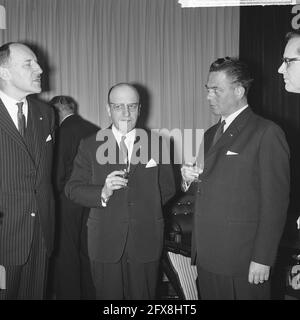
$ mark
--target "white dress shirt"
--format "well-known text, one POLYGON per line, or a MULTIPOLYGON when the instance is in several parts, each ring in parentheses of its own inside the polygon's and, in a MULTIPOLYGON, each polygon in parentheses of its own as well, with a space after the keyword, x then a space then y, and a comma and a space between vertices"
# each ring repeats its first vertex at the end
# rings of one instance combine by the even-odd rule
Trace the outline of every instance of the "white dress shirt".
MULTIPOLYGON (((224 133, 237 116, 248 107, 248 104, 246 105, 235 112, 231 114, 227 117, 226 118, 222 116, 221 119, 221 123, 224 119, 225 120, 225 124, 223 129, 223 133, 224 133)), ((189 188, 192 182, 187 183, 187 182, 183 180, 182 183, 182 188, 185 193, 189 188)))
MULTIPOLYGON (((136 135, 136 128, 125 134, 126 139, 125 137, 124 141, 128 151, 128 157, 129 167, 130 165, 130 161, 132 154, 134 144, 136 135)), ((119 131, 113 124, 112 127, 112 132, 118 144, 119 148, 120 148, 121 137, 125 135, 119 131)), ((107 203, 102 200, 102 197, 101 200, 102 207, 106 207, 107 205, 107 203)))
POLYGON ((15 100, 14 98, 10 97, 7 95, 2 91, 0 91, 0 97, 9 114, 17 129, 18 129, 18 119, 17 117, 18 107, 16 104, 20 102, 23 102, 23 113, 25 117, 25 121, 27 126, 28 112, 28 104, 26 98, 20 101, 15 100))
POLYGON ((235 112, 231 114, 227 117, 226 118, 222 116, 221 119, 221 123, 224 119, 225 120, 225 124, 223 130, 224 133, 230 125, 238 115, 248 107, 248 104, 246 105, 235 112))
MULTIPOLYGON (((136 135, 136 129, 133 129, 124 136, 126 137, 124 141, 126 145, 128 151, 128 155, 129 165, 132 154, 133 148, 136 135)), ((112 131, 117 142, 119 147, 120 147, 121 137, 125 135, 119 131, 113 124, 112 127, 112 131)))

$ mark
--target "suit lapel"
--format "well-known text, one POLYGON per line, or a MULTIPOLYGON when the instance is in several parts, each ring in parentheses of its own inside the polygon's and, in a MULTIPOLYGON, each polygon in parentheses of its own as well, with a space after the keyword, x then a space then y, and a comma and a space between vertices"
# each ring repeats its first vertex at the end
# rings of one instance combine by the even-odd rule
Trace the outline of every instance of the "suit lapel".
MULTIPOLYGON (((246 124, 249 118, 253 113, 249 106, 237 116, 224 133, 216 143, 206 151, 205 156, 205 160, 206 160, 219 150, 223 148, 225 146, 229 147, 233 142, 243 128, 246 124)), ((207 138, 206 137, 208 147, 211 145, 217 126, 216 126, 215 130, 212 131, 207 138)))
POLYGON ((15 125, 8 112, 1 99, 0 100, 0 127, 19 145, 21 149, 28 153, 28 149, 24 140, 19 133, 15 125))
MULTIPOLYGON (((133 157, 140 158, 141 151, 142 145, 142 141, 136 137, 134 143, 132 152, 131 159, 132 160, 133 157)), ((140 163, 131 164, 133 163, 131 161, 130 166, 130 169, 129 174, 132 176, 134 173, 137 167, 140 163)))
POLYGON ((45 137, 43 122, 44 120, 39 108, 37 104, 36 106, 33 101, 29 100, 28 101, 28 113, 30 113, 31 119, 32 130, 34 149, 34 154, 32 155, 38 168, 40 161, 42 154, 42 153, 45 149, 45 146, 46 142, 44 141, 45 137))

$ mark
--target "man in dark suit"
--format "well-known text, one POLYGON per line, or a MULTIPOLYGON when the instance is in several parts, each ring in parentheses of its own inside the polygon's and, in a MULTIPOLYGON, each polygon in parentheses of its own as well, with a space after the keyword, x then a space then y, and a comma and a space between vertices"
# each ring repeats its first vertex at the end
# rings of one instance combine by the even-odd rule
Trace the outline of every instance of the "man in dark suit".
POLYGON ((162 212, 162 207, 173 195, 175 191, 172 167, 168 164, 161 164, 158 158, 152 158, 148 152, 148 135, 143 131, 146 135, 146 141, 139 136, 140 132, 135 128, 140 110, 139 95, 136 89, 129 84, 123 83, 116 85, 109 90, 107 112, 112 121, 112 126, 108 129, 82 141, 75 159, 72 175, 65 188, 67 196, 74 201, 91 208, 88 223, 88 249, 92 267, 92 273, 98 299, 155 299, 159 261, 162 253, 164 222, 162 212), (108 154, 117 156, 116 159, 110 158, 110 162, 102 163, 106 155, 104 144, 108 147, 108 154), (137 162, 139 152, 145 156, 145 161, 137 162), (124 169, 129 172, 128 179, 124 175, 124 169), (109 140, 104 143, 104 138, 106 134, 109 140))
MULTIPOLYGON (((204 139, 205 159, 203 172, 199 176, 195 202, 195 218, 193 232, 193 257, 197 264, 200 293, 202 299, 270 299, 270 270, 275 260, 278 246, 285 222, 289 198, 289 149, 283 132, 276 124, 253 113, 247 102, 247 95, 251 81, 247 66, 237 59, 225 58, 216 60, 210 67, 207 85, 207 98, 213 113, 221 117, 219 123, 206 131, 204 139)), ((182 173, 185 183, 195 185, 193 181, 197 175, 191 167, 183 166, 182 173)))
POLYGON ((56 133, 56 139, 54 163, 54 182, 57 208, 56 221, 56 247, 54 260, 55 264, 54 278, 55 282, 55 293, 56 299, 93 299, 93 287, 90 272, 90 266, 87 251, 87 239, 86 224, 88 213, 88 209, 81 206, 66 198, 64 191, 65 185, 72 172, 73 162, 81 139, 85 138, 97 132, 100 128, 81 118, 76 112, 76 103, 71 97, 65 96, 55 96, 49 103, 57 110, 59 119, 59 128, 56 133))
MULTIPOLYGON (((287 33, 286 38, 286 44, 283 56, 283 61, 281 65, 278 70, 279 73, 283 75, 283 77, 285 84, 285 88, 287 92, 299 94, 300 92, 300 30, 287 33)), ((293 289, 300 290, 300 273, 296 274, 298 275, 294 275, 291 282, 293 289)), ((297 228, 300 229, 300 218, 298 213, 292 221, 297 221, 297 228)))
POLYGON ((41 92, 41 75, 42 71, 37 61, 36 55, 25 45, 18 43, 12 43, 1 46, 0 51, 0 162, 0 263, 4 268, 6 276, 5 289, 0 290, 0 299, 43 299, 47 272, 47 262, 53 246, 54 222, 54 204, 51 180, 54 119, 53 113, 48 105, 26 96, 41 92))

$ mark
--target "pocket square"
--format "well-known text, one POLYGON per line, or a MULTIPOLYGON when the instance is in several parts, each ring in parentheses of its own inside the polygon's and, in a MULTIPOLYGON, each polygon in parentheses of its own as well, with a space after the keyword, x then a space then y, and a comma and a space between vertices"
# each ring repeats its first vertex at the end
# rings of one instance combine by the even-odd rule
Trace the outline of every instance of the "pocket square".
POLYGON ((49 134, 46 140, 46 142, 53 140, 52 139, 51 134, 49 134))
POLYGON ((146 168, 149 168, 157 166, 157 164, 155 160, 154 159, 150 159, 146 165, 146 168))
POLYGON ((226 154, 227 155, 238 155, 238 153, 230 151, 229 149, 226 154))

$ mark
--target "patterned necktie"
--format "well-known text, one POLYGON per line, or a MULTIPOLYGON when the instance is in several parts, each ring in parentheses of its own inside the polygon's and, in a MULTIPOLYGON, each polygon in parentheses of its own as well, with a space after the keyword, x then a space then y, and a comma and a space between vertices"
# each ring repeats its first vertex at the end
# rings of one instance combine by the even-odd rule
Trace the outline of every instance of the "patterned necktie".
POLYGON ((17 118, 18 120, 18 129, 22 137, 24 138, 25 134, 25 126, 26 128, 25 116, 23 112, 23 102, 20 102, 15 104, 18 106, 17 118))
POLYGON ((224 119, 223 121, 218 123, 218 126, 216 131, 214 137, 213 141, 212 146, 216 144, 216 143, 219 139, 222 136, 225 123, 226 123, 224 119))
POLYGON ((120 148, 122 156, 124 162, 122 163, 127 164, 128 164, 128 151, 127 147, 125 143, 126 136, 122 136, 121 139, 120 144, 120 148))

